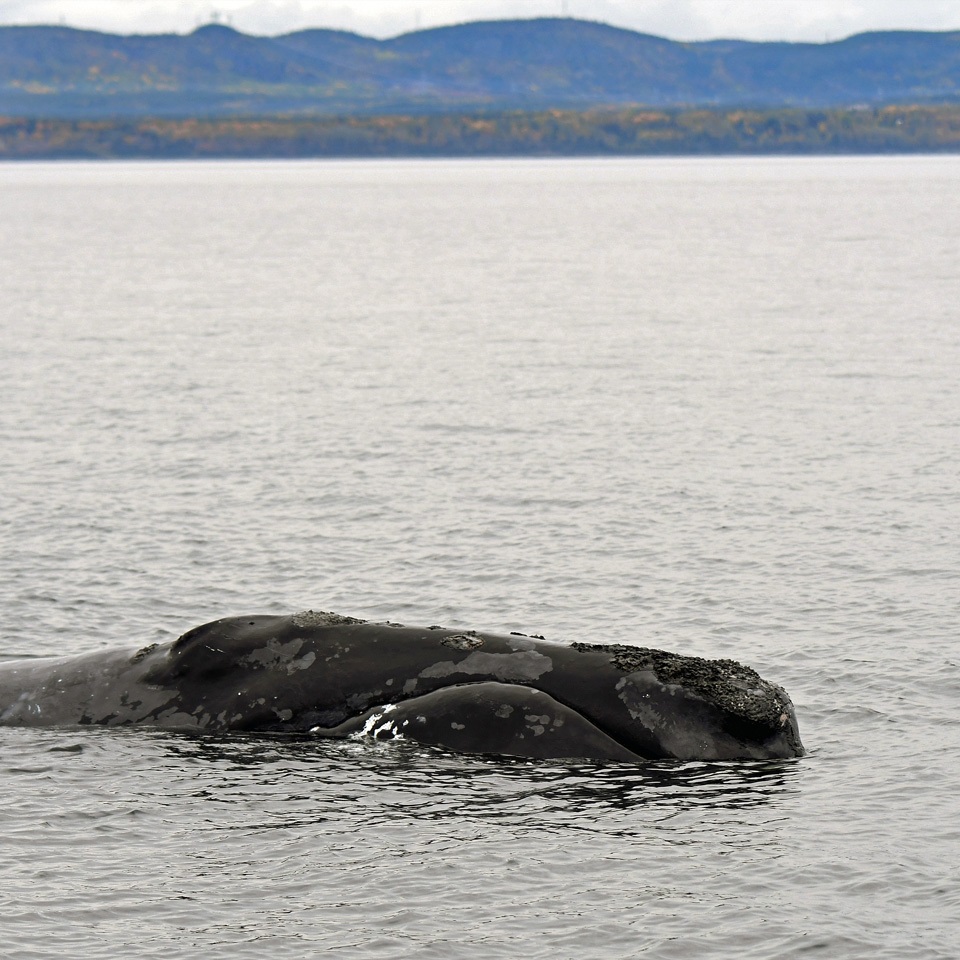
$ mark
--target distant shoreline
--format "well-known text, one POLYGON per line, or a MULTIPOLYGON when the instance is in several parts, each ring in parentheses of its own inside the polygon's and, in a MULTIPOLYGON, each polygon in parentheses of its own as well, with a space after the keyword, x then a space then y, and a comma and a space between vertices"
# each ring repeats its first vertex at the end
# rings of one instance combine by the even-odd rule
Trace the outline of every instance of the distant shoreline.
POLYGON ((566 156, 771 155, 899 154, 960 152, 960 105, 903 105, 825 109, 657 109, 637 107, 612 109, 513 111, 490 113, 316 117, 273 116, 221 118, 64 119, 0 117, 0 160, 78 159, 295 158, 566 156))

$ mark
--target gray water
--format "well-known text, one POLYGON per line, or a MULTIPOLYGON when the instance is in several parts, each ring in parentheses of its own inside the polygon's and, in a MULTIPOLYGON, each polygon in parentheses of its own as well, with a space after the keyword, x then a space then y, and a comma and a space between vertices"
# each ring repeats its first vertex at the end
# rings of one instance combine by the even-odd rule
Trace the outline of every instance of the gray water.
POLYGON ((0 167, 0 656, 57 654, 172 639, 193 625, 225 615, 327 609, 372 619, 542 633, 554 639, 634 643, 747 662, 792 693, 809 756, 794 762, 573 765, 451 755, 397 742, 290 743, 264 737, 195 738, 145 730, 0 730, 0 952, 11 957, 396 958, 956 958, 960 933, 960 588, 960 266, 960 157, 578 161, 8 164, 0 167))

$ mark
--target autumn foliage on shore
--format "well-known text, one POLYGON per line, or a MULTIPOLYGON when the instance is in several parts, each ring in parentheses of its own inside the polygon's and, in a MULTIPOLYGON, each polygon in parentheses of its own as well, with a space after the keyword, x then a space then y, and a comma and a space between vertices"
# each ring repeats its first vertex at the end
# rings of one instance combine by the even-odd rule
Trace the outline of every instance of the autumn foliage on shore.
POLYGON ((960 106, 907 106, 831 109, 722 110, 718 109, 667 110, 636 108, 491 113, 322 117, 169 118, 72 120, 0 117, 0 159, 286 157, 484 156, 530 155, 535 156, 892 153, 951 152, 960 150, 960 106))

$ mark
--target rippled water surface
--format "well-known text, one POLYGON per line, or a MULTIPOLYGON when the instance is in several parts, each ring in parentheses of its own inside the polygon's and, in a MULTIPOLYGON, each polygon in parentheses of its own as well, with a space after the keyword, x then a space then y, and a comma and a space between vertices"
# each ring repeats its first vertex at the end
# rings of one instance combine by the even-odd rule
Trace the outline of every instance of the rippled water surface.
POLYGON ((809 755, 798 762, 569 765, 453 755, 403 744, 188 737, 144 730, 0 730, 0 931, 10 956, 462 958, 955 958, 960 937, 960 506, 960 157, 895 159, 99 164, 0 165, 0 612, 0 658, 164 641, 216 616, 322 608, 364 617, 542 633, 557 639, 636 643, 745 661, 792 693, 809 755))

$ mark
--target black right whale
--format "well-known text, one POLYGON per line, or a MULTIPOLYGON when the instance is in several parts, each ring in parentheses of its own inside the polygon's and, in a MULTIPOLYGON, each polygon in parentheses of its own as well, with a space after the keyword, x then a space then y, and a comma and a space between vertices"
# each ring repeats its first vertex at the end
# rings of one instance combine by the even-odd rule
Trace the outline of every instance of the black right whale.
POLYGON ((201 733, 234 730, 337 737, 365 734, 379 739, 400 737, 457 751, 530 757, 610 760, 784 758, 803 755, 794 709, 785 691, 736 661, 688 657, 649 648, 587 642, 560 644, 533 637, 367 622, 329 613, 309 611, 296 615, 231 617, 193 628, 174 642, 135 650, 104 651, 73 657, 14 661, 0 665, 0 724, 37 726, 138 724, 201 733))

